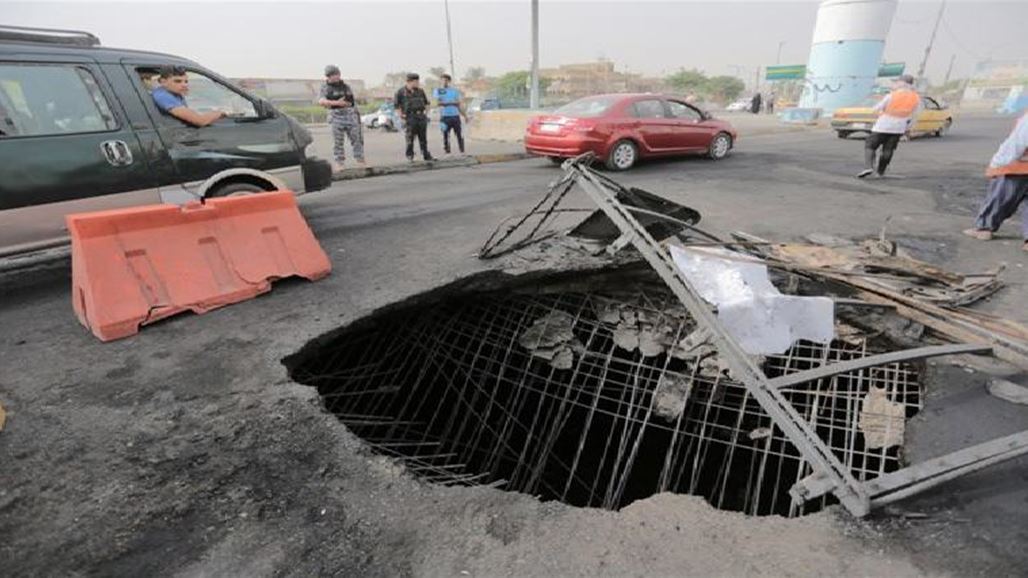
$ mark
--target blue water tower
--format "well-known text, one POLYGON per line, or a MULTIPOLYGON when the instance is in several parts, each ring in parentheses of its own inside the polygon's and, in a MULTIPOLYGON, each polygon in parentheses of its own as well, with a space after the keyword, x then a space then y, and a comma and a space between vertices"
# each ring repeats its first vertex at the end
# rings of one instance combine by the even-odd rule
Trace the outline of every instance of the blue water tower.
POLYGON ((823 0, 819 6, 810 55, 807 66, 804 90, 800 102, 801 108, 819 108, 830 115, 835 109, 859 104, 870 94, 876 80, 891 22, 897 6, 897 0, 823 0))

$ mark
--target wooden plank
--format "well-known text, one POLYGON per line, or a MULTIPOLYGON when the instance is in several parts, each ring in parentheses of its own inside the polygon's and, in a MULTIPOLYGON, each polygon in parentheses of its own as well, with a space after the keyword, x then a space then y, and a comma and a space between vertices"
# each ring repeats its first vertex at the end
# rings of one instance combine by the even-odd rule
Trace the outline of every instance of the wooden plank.
MULTIPOLYGON (((894 306, 898 314, 923 325, 958 342, 993 346, 993 355, 1023 369, 1028 369, 1028 328, 1006 320, 991 320, 986 316, 942 308, 896 292, 853 275, 845 275, 794 264, 765 255, 768 265, 827 279, 858 289, 857 297, 868 302, 894 306)), ((768 240, 745 233, 735 232, 732 237, 760 243, 768 240)))

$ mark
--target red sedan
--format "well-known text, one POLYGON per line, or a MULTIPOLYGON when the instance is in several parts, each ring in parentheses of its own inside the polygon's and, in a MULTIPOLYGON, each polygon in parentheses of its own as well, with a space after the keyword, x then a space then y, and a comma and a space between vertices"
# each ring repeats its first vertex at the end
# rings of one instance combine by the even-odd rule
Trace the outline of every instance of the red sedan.
POLYGON ((591 151, 612 170, 627 170, 641 158, 689 154, 705 154, 716 160, 726 157, 733 147, 737 134, 729 122, 717 119, 680 99, 652 94, 614 94, 586 97, 563 106, 550 115, 534 117, 529 123, 525 135, 525 148, 529 153, 550 158, 554 162, 591 151))

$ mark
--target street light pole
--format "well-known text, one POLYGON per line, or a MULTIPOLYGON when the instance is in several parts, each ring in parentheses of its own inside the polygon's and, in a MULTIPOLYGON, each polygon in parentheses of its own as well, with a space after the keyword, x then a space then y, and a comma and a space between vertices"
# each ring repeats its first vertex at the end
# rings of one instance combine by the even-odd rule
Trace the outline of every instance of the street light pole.
POLYGON ((917 82, 923 82, 927 62, 933 46, 939 26, 941 22, 946 2, 943 0, 940 5, 939 11, 928 43, 925 50, 924 56, 920 64, 917 74, 917 82))
POLYGON ((786 41, 782 40, 783 41, 779 41, 776 59, 776 64, 780 64, 781 62, 781 57, 782 49, 786 41))
POLYGON ((531 0, 532 38, 532 55, 531 70, 530 93, 530 108, 535 109, 539 108, 539 35, 538 28, 539 24, 538 5, 538 0, 531 0))
POLYGON ((943 81, 942 86, 945 87, 949 82, 956 57, 956 54, 953 54, 952 56, 943 81))
POLYGON ((444 0, 444 6, 446 18, 446 24, 447 36, 449 51, 449 55, 450 73, 452 77, 456 78, 456 74, 454 62, 454 58, 452 37, 450 15, 448 5, 448 0, 444 0))

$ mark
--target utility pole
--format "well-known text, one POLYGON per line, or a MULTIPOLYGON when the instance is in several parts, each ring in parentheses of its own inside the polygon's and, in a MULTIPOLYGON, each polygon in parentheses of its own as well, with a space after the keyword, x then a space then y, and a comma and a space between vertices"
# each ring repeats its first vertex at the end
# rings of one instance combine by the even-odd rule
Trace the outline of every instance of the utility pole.
POLYGON ((448 5, 448 0, 444 0, 444 6, 446 18, 446 24, 447 36, 449 51, 449 55, 450 73, 453 78, 457 78, 454 62, 454 57, 452 37, 450 15, 448 5))
POLYGON ((943 0, 940 5, 939 11, 928 43, 925 50, 924 56, 920 64, 917 74, 917 82, 923 82, 927 62, 932 49, 943 14, 946 2, 943 0))
POLYGON ((530 91, 530 108, 535 109, 539 108, 539 26, 538 0, 531 0, 532 38, 532 53, 530 91))
POLYGON ((776 59, 776 64, 780 64, 781 62, 781 57, 782 49, 786 41, 782 40, 783 41, 779 41, 776 59))
POLYGON ((952 56, 945 75, 943 83, 943 88, 949 82, 956 57, 956 54, 953 54, 952 56))

